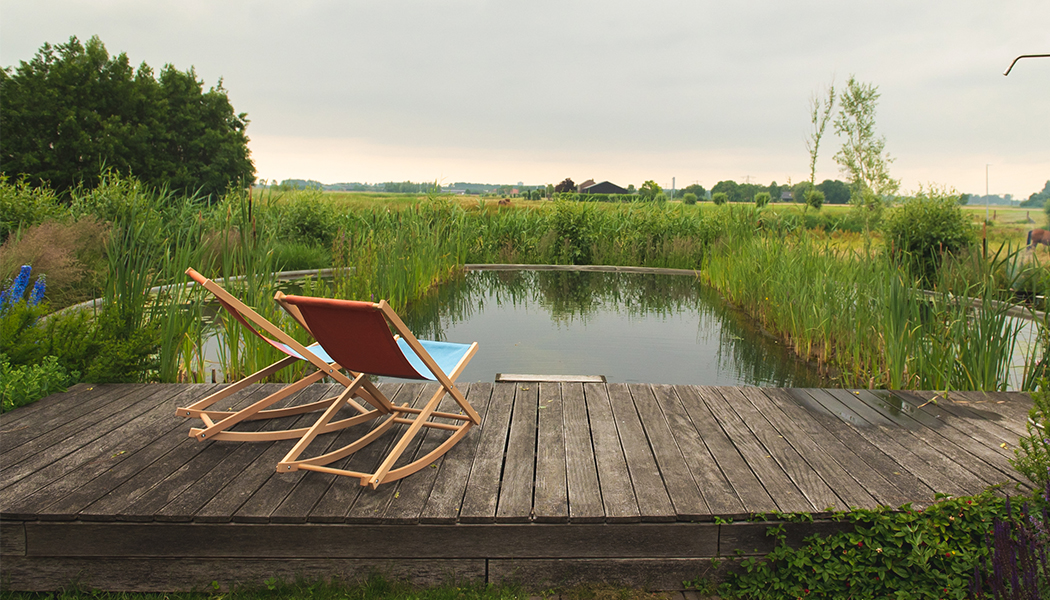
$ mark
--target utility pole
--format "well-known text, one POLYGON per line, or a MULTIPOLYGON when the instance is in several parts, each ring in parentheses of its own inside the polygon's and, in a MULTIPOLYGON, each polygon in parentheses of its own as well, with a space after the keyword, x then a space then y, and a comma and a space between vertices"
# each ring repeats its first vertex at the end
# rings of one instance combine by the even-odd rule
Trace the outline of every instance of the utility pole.
POLYGON ((675 195, 675 177, 672 177, 672 191, 671 198, 673 201, 673 199, 675 195))

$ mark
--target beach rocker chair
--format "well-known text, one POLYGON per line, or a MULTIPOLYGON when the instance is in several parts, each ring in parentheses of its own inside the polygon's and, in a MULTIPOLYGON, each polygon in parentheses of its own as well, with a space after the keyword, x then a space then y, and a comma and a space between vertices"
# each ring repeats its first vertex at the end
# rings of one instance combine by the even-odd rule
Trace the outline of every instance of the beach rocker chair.
POLYGON ((360 390, 356 395, 372 405, 371 409, 341 395, 310 403, 279 408, 267 408, 274 404, 299 392, 307 386, 328 377, 349 388, 357 373, 344 374, 339 366, 317 343, 305 346, 277 327, 211 280, 191 268, 185 272, 190 278, 210 292, 225 310, 256 335, 287 356, 273 364, 186 407, 178 407, 176 416, 202 419, 203 427, 192 428, 188 434, 198 440, 263 441, 300 438, 309 431, 309 427, 267 431, 231 431, 236 424, 247 421, 292 416, 326 409, 342 398, 341 405, 348 405, 359 414, 327 425, 323 431, 333 431, 356 425, 393 412, 393 408, 388 401, 384 403, 368 396, 367 390, 360 390), (215 404, 283 369, 301 361, 306 361, 316 367, 316 371, 241 410, 208 410, 215 404))
POLYGON ((391 408, 396 412, 366 434, 349 445, 316 457, 300 459, 301 454, 318 435, 327 431, 328 424, 341 407, 339 402, 332 404, 313 426, 276 466, 279 473, 308 470, 360 478, 361 486, 376 486, 411 475, 435 461, 463 438, 472 426, 480 424, 480 417, 454 383, 476 351, 478 343, 466 344, 417 340, 385 300, 377 303, 285 295, 278 291, 275 300, 307 326, 316 340, 332 359, 345 368, 359 373, 343 393, 346 397, 362 389, 384 406, 391 403, 368 378, 373 375, 437 382, 441 386, 425 405, 417 409, 406 405, 391 408), (359 450, 376 439, 396 423, 408 426, 374 472, 364 473, 326 466, 359 450), (431 452, 404 466, 393 468, 411 441, 425 427, 451 431, 450 436, 431 452), (463 414, 435 411, 447 393, 455 400, 463 414))

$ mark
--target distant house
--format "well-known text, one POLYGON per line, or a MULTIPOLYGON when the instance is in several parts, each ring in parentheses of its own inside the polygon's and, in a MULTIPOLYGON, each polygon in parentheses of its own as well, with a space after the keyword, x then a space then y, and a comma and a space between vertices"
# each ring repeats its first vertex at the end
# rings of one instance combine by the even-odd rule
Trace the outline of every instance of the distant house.
POLYGON ((595 181, 593 179, 589 179, 577 185, 577 191, 580 193, 586 193, 584 190, 589 187, 595 185, 595 181))
POLYGON ((625 189, 608 181, 597 183, 590 181, 588 185, 581 185, 579 189, 580 193, 585 194, 628 194, 629 192, 625 189))
POLYGON ((788 202, 793 201, 793 191, 784 191, 781 193, 780 200, 783 202, 788 202))

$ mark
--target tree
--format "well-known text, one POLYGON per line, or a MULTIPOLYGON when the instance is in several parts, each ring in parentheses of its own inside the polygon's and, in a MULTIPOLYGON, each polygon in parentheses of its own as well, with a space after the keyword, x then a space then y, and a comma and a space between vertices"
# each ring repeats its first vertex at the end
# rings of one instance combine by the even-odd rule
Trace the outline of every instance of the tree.
POLYGON ((725 193, 729 202, 738 202, 745 201, 746 197, 743 191, 737 183, 731 180, 719 181, 714 187, 711 188, 712 194, 717 193, 725 193))
POLYGON ((770 193, 765 191, 757 193, 754 197, 756 207, 761 208, 767 206, 770 201, 771 197, 770 193))
POLYGON ((682 197, 683 195, 691 193, 695 195, 697 199, 701 199, 706 198, 706 190, 702 185, 693 183, 687 186, 681 190, 682 197))
POLYGON ((801 203, 805 201, 805 194, 814 186, 808 181, 801 181, 792 186, 792 197, 795 202, 801 203))
POLYGON ((876 85, 858 83, 851 75, 845 91, 840 97, 841 108, 834 122, 836 133, 844 137, 842 148, 835 156, 855 193, 854 196, 867 204, 882 200, 885 196, 896 194, 900 183, 889 176, 888 167, 893 160, 885 151, 885 138, 875 133, 875 109, 880 96, 876 85))
POLYGON ((247 146, 247 114, 234 112, 221 81, 206 93, 192 68, 182 72, 167 64, 157 78, 146 63, 133 70, 125 53, 111 57, 98 37, 92 37, 84 46, 73 36, 67 44, 44 45, 29 63, 23 61, 13 73, 9 67, 0 71, 0 93, 4 101, 0 124, 0 170, 10 176, 23 175, 32 185, 48 184, 60 194, 79 184, 94 187, 105 169, 134 176, 148 185, 207 195, 221 194, 232 184, 252 184, 255 172, 247 146))
POLYGON ((846 183, 839 180, 829 180, 827 179, 815 187, 825 195, 825 202, 829 204, 845 204, 849 202, 851 194, 849 186, 846 183))
MULTIPOLYGON (((886 197, 895 194, 899 187, 899 181, 889 177, 888 168, 893 159, 885 152, 885 138, 877 135, 875 131, 875 111, 879 95, 876 85, 858 83, 851 75, 845 91, 840 97, 840 111, 834 122, 836 132, 843 137, 843 144, 835 159, 847 175, 852 190, 851 201, 862 212, 866 233, 870 234, 872 226, 880 218, 886 197)), ((866 248, 870 248, 870 235, 866 235, 866 248)))
POLYGON ((697 194, 690 192, 686 192, 683 196, 683 203, 687 205, 695 205, 697 201, 697 194))
POLYGON ((571 178, 567 178, 558 184, 554 188, 554 193, 571 193, 577 191, 577 187, 571 178))
POLYGON ((638 192, 640 196, 647 200, 656 200, 663 192, 662 188, 652 180, 646 180, 639 189, 638 192))
POLYGON ((728 195, 724 192, 714 192, 712 195, 712 199, 713 203, 717 205, 721 205, 725 204, 728 200, 728 195))
POLYGON ((805 194, 805 198, 806 208, 811 207, 818 211, 822 208, 825 198, 824 193, 815 188, 808 188, 805 194))
POLYGON ((810 155, 810 168, 811 176, 809 182, 811 186, 815 186, 815 174, 820 142, 823 136, 828 122, 833 112, 835 101, 835 91, 832 84, 827 90, 826 97, 822 100, 815 95, 811 97, 810 102, 812 131, 806 142, 807 149, 810 155))
POLYGON ((628 195, 629 194, 633 194, 637 191, 634 185, 635 184, 629 184, 627 188, 628 195))
POLYGON ((1031 194, 1028 199, 1020 203, 1021 207, 1030 206, 1041 206, 1048 200, 1050 200, 1050 180, 1048 180, 1041 191, 1031 194))

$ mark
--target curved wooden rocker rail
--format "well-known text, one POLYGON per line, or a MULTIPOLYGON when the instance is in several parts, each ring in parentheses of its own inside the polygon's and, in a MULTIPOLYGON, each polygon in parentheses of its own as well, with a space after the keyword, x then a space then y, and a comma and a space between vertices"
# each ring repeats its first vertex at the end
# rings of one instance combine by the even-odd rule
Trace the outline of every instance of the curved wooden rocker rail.
POLYGON ((376 487, 412 474, 431 464, 458 443, 474 425, 480 424, 480 417, 454 383, 477 350, 477 343, 457 344, 417 340, 386 302, 370 303, 285 295, 279 291, 274 298, 299 321, 310 328, 315 338, 328 355, 340 364, 359 372, 352 382, 276 466, 279 473, 307 470, 359 478, 362 486, 376 487), (341 408, 351 402, 354 395, 363 395, 373 401, 376 406, 390 407, 390 414, 369 432, 348 445, 314 457, 299 458, 316 437, 341 423, 331 421, 341 408), (368 374, 431 381, 441 386, 421 408, 394 405, 368 378, 368 374), (375 442, 395 425, 408 425, 374 472, 368 473, 328 466, 375 442), (447 430, 452 433, 441 444, 425 455, 402 466, 394 467, 411 442, 424 428, 447 430), (457 403, 462 413, 438 412, 437 407, 447 394, 457 403), (431 420, 446 419, 454 423, 431 420))

